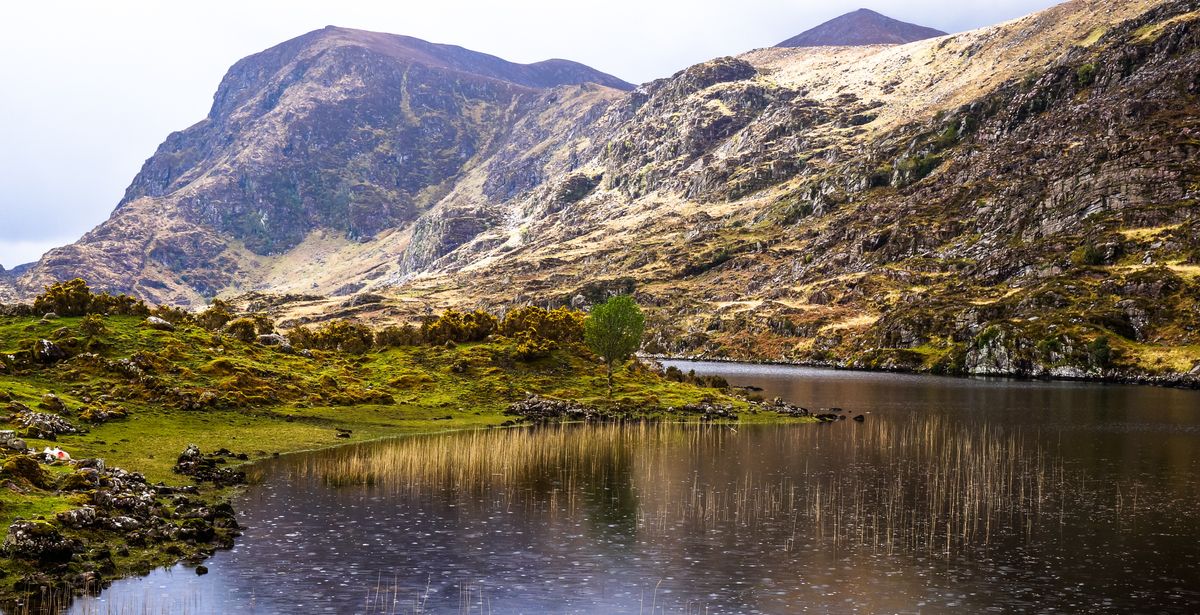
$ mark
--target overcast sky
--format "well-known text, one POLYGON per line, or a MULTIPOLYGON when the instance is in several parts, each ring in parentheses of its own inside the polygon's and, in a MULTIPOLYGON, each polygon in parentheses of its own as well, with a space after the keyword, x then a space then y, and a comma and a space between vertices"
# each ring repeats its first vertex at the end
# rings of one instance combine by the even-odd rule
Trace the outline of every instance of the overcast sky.
POLYGON ((3 3, 5 29, 0 45, 0 265, 10 267, 37 259, 46 249, 71 242, 106 218, 137 171, 168 133, 188 127, 206 116, 213 94, 226 69, 238 59, 308 31, 334 25, 411 35, 435 42, 456 44, 522 63, 555 57, 573 59, 636 83, 666 76, 694 63, 776 43, 842 13, 864 7, 901 19, 951 32, 964 31, 1014 18, 1057 3, 1053 0, 610 0, 584 3, 560 0, 444 0, 429 2, 309 1, 305 0, 109 1, 16 0, 3 3))

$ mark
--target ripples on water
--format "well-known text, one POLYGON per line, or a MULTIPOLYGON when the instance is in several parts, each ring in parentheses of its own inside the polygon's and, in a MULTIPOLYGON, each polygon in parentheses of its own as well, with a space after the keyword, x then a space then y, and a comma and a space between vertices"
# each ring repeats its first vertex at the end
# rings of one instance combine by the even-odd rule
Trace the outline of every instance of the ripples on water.
MULTIPOLYGON (((945 410, 964 403, 958 394, 932 403, 923 389, 920 400, 931 412, 887 411, 897 388, 875 390, 877 404, 846 407, 875 411, 861 424, 744 427, 657 425, 543 427, 409 438, 281 459, 260 467, 262 481, 238 506, 249 531, 234 550, 214 556, 204 578, 183 568, 118 583, 99 599, 76 603, 75 612, 291 613, 550 612, 701 613, 1019 611, 1107 612, 1194 611, 1200 606, 1195 435, 1155 420, 1078 421, 1071 406, 1034 423, 998 413, 1005 405, 1034 405, 1010 398, 1014 391, 984 384, 963 389, 975 403, 996 405, 995 421, 945 410), (1159 432, 1188 440, 1182 449, 1159 432)), ((1037 385, 1025 385, 1024 397, 1052 406, 1073 396, 1047 400, 1037 385)), ((781 389, 800 404, 830 393, 781 389)), ((838 396, 854 399, 865 385, 857 379, 838 396)), ((930 379, 923 386, 963 383, 930 379)))

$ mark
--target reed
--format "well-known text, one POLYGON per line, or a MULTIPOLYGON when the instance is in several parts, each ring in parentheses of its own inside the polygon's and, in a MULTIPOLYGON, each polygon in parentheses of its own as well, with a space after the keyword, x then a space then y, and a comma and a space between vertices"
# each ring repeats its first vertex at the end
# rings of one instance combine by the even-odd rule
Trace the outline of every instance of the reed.
POLYGON ((790 464, 803 459, 802 472, 774 472, 768 463, 739 472, 694 472, 681 481, 680 474, 694 455, 733 443, 741 436, 727 428, 662 424, 559 426, 426 437, 347 448, 309 457, 291 469, 294 479, 318 480, 335 486, 362 485, 412 497, 442 496, 555 518, 575 518, 595 485, 610 485, 607 502, 588 501, 589 510, 598 505, 632 511, 639 533, 649 536, 720 529, 754 535, 783 526, 788 528, 780 549, 792 549, 798 540, 829 540, 836 548, 946 556, 991 544, 997 533, 1032 532, 1044 519, 1058 516, 1064 486, 1071 482, 1061 460, 1038 446, 1028 447, 1026 435, 992 427, 970 428, 929 416, 903 421, 876 421, 834 430, 805 427, 772 430, 776 449, 795 452, 790 464))

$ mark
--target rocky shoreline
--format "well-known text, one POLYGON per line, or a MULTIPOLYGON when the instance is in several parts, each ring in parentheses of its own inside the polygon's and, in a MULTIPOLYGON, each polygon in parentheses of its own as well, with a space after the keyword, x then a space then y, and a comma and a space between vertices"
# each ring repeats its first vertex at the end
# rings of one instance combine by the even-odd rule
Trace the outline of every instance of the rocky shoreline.
POLYGON ((888 373, 970 378, 1004 378, 1026 381, 1053 381, 1107 384, 1122 384, 1189 389, 1200 389, 1200 368, 1188 373, 1148 374, 1119 369, 1108 369, 1097 372, 1075 367, 1064 367, 1053 370, 1034 372, 1022 370, 996 370, 976 371, 959 374, 938 374, 933 371, 900 367, 881 368, 857 364, 851 361, 796 361, 715 357, 704 355, 681 356, 677 355, 642 355, 642 358, 658 361, 681 361, 730 364, 734 363, 792 367, 802 367, 843 371, 853 371, 875 373, 888 373))
POLYGON ((241 532, 234 510, 221 489, 246 482, 243 471, 218 467, 230 453, 226 451, 207 456, 191 445, 179 458, 176 472, 196 479, 195 485, 177 486, 149 482, 143 474, 109 466, 100 458, 75 460, 46 452, 24 451, 21 440, 9 440, 9 452, 0 468, 0 486, 16 493, 54 492, 82 505, 54 514, 17 519, 9 525, 2 547, 3 556, 25 563, 28 570, 13 583, 15 595, 3 596, 3 603, 34 611, 64 607, 76 594, 100 592, 115 579, 146 572, 153 568, 183 562, 198 564, 217 550, 230 547, 241 532), (214 490, 202 489, 200 483, 209 483, 214 490))

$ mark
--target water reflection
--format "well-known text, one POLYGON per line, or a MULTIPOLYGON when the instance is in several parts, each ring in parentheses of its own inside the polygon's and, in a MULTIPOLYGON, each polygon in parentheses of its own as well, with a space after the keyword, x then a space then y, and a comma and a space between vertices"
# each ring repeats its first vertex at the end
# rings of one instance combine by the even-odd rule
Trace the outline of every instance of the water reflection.
POLYGON ((235 550, 214 556, 209 576, 197 577, 184 568, 118 583, 99 599, 76 604, 76 612, 365 612, 550 612, 699 613, 1021 611, 1191 612, 1200 606, 1197 437, 1195 392, 1089 385, 968 381, 778 368, 697 365, 810 407, 837 406, 871 413, 863 424, 744 427, 653 425, 551 427, 420 437, 280 459, 260 467, 262 482, 238 505, 249 530, 235 550))

